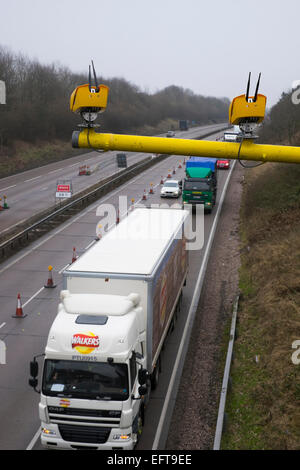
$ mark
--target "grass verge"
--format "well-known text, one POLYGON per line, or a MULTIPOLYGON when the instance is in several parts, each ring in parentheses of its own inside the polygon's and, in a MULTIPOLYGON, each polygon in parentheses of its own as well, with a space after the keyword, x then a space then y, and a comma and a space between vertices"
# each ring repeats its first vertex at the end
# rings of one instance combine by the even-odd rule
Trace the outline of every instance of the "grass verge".
POLYGON ((267 164, 258 168, 249 170, 246 174, 241 211, 240 227, 241 249, 240 287, 241 297, 238 314, 237 339, 234 345, 234 358, 231 369, 232 387, 227 399, 226 410, 228 422, 222 441, 222 449, 242 450, 247 449, 291 450, 300 449, 300 365, 293 364, 292 357, 293 352, 292 343, 296 340, 300 340, 300 166, 285 164, 267 164))

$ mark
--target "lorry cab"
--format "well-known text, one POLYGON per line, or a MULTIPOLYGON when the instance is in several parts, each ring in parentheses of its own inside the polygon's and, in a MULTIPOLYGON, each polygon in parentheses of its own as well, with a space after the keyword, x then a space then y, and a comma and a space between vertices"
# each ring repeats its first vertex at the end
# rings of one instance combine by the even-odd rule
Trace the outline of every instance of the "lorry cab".
POLYGON ((216 200, 216 188, 215 183, 212 177, 205 177, 199 178, 187 178, 184 180, 182 196, 183 203, 183 207, 188 204, 194 206, 198 204, 204 204, 204 212, 211 212, 216 200))
POLYGON ((132 426, 132 414, 138 415, 140 392, 146 392, 138 381, 138 369, 143 370, 143 334, 142 315, 139 295, 133 294, 125 296, 94 294, 72 294, 65 289, 61 294, 58 314, 49 333, 45 356, 39 412, 42 423, 42 444, 46 447, 53 447, 54 443, 63 448, 77 448, 78 443, 88 442, 90 447, 101 445, 108 449, 114 446, 120 448, 132 448, 137 438, 137 423, 132 426), (138 365, 137 357, 141 358, 138 365))

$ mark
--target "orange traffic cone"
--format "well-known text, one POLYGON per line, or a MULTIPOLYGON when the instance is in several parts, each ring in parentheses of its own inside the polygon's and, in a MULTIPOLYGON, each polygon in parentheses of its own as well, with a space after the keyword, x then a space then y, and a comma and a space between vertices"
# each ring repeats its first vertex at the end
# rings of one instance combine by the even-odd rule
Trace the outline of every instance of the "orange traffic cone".
POLYGON ((147 198, 146 191, 145 189, 143 195, 142 200, 146 200, 147 198))
POLYGON ((74 263, 75 262, 77 258, 76 249, 77 248, 73 247, 73 252, 72 259, 71 263, 74 263))
POLYGON ((0 198, 0 211, 4 210, 3 209, 2 202, 2 198, 0 198))
POLYGON ((176 174, 176 171, 174 166, 173 170, 173 174, 176 174))
POLYGON ((161 179, 160 184, 163 185, 164 183, 163 177, 161 177, 161 179))
POLYGON ((4 200, 3 209, 9 209, 9 207, 7 203, 7 196, 5 195, 3 196, 4 200))
POLYGON ((171 178, 171 174, 170 169, 167 177, 167 178, 171 178))
POLYGON ((116 223, 117 224, 119 224, 120 220, 120 216, 119 209, 117 210, 116 223))
POLYGON ((182 167, 181 162, 180 160, 178 168, 181 169, 182 167))
POLYGON ((79 171, 78 175, 80 176, 82 175, 86 175, 86 165, 83 165, 79 166, 79 171))
POLYGON ((150 186, 149 194, 154 194, 153 185, 153 183, 151 183, 150 186))
POLYGON ((22 307, 20 293, 18 293, 17 297, 17 301, 16 314, 12 316, 15 318, 23 318, 27 315, 23 313, 23 309, 22 307))
POLYGON ((55 288, 56 286, 53 281, 52 272, 53 267, 51 266, 49 266, 48 269, 48 277, 47 284, 44 285, 45 288, 55 288))

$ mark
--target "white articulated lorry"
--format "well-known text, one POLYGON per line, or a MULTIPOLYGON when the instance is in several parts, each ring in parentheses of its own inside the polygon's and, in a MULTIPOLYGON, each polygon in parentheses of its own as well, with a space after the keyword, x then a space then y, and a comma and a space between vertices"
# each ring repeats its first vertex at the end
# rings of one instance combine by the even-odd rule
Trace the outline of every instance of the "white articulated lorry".
MULTIPOLYGON (((190 212, 179 209, 156 209, 140 208, 132 212, 65 270, 63 274, 64 283, 57 314, 50 330, 45 351, 39 407, 42 431, 41 436, 42 444, 49 448, 78 449, 133 449, 142 430, 145 409, 151 390, 157 385, 160 362, 160 355, 164 340, 179 308, 188 270, 188 257, 183 227, 190 212)), ((38 364, 36 358, 31 362, 31 386, 37 388, 38 364)))

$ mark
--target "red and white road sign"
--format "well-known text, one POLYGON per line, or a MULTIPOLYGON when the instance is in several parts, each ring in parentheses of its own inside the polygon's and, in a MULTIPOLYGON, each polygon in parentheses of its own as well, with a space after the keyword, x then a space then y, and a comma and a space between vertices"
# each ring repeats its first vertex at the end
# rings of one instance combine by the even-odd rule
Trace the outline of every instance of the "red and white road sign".
POLYGON ((57 192, 71 192, 70 184, 58 184, 57 187, 57 192))
POLYGON ((72 190, 71 185, 70 183, 64 184, 58 183, 56 186, 56 198, 68 198, 72 196, 72 190))

